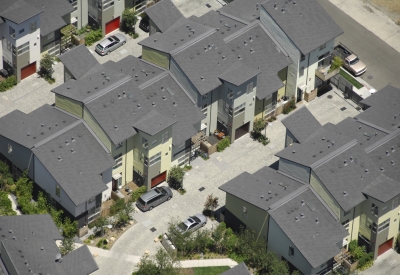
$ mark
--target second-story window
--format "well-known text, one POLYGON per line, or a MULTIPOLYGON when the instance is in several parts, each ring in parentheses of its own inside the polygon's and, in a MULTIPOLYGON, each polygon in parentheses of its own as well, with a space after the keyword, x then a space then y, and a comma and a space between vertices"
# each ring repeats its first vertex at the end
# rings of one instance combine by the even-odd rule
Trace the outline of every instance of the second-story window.
POLYGON ((208 104, 204 104, 201 108, 201 110, 203 113, 203 114, 207 116, 207 110, 208 112, 207 105, 208 104))
POLYGON ((390 223, 390 218, 386 220, 385 221, 379 224, 378 229, 378 233, 379 233, 389 227, 390 223))
POLYGON ((10 25, 9 28, 9 34, 14 40, 15 38, 15 29, 13 29, 10 25))
POLYGON ((301 54, 300 62, 304 61, 305 59, 305 55, 301 54))
POLYGON ((29 41, 25 43, 19 46, 18 45, 17 51, 17 55, 20 55, 24 53, 29 51, 29 41))
POLYGON ((371 213, 377 216, 378 216, 378 212, 379 212, 378 206, 377 206, 374 204, 372 204, 371 211, 371 213))
POLYGON ((155 156, 150 157, 149 162, 150 166, 154 165, 154 164, 159 162, 160 160, 161 162, 161 152, 158 153, 154 155, 155 156))
POLYGON ((234 95, 233 91, 232 90, 228 88, 228 99, 233 99, 234 95))
POLYGON ((35 21, 31 23, 30 28, 31 33, 37 30, 37 28, 36 21, 35 21))
POLYGON ((292 257, 293 259, 294 255, 294 247, 291 245, 289 245, 289 253, 288 253, 290 257, 292 257))
POLYGON ((304 74, 304 66, 302 66, 299 71, 299 77, 302 77, 304 74))
POLYGON ((243 103, 238 106, 234 108, 234 116, 236 116, 240 114, 245 111, 245 109, 246 103, 243 103))
POLYGON ((19 34, 23 33, 24 32, 24 28, 20 30, 19 29, 19 34))
POLYGON ((247 213, 248 215, 247 209, 244 205, 242 211, 242 216, 245 218, 247 218, 247 213))
POLYGON ((246 93, 248 94, 252 92, 253 92, 253 82, 252 82, 247 85, 247 89, 246 93))
POLYGON ((12 154, 13 150, 13 148, 11 144, 8 144, 8 154, 12 154))
POLYGON ((102 10, 108 9, 109 8, 113 6, 114 6, 114 0, 102 0, 102 10))

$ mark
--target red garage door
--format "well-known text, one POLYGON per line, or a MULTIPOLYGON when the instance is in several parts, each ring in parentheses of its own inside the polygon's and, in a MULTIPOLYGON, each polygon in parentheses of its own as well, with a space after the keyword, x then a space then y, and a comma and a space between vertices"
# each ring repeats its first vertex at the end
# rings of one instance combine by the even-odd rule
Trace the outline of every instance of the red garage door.
POLYGON ((152 178, 151 182, 151 186, 152 188, 157 185, 161 183, 166 180, 166 171, 164 172, 153 178, 152 178))
POLYGON ((106 33, 107 34, 119 28, 120 24, 120 17, 118 17, 112 20, 107 23, 106 23, 105 27, 106 33))
POLYGON ((35 73, 36 73, 36 61, 32 63, 21 69, 21 80, 35 73))
POLYGON ((378 249, 378 256, 379 256, 387 251, 392 248, 393 242, 393 238, 380 245, 378 249))

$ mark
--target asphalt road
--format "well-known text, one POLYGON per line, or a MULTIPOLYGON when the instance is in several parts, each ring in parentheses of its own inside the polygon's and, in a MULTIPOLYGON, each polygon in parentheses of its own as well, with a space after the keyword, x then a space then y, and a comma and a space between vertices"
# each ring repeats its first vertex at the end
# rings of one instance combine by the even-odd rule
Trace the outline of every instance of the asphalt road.
POLYGON ((336 39, 336 43, 341 42, 347 46, 360 57, 361 60, 367 65, 368 69, 361 77, 373 87, 378 90, 389 84, 394 86, 400 88, 400 79, 399 75, 400 65, 400 54, 374 34, 361 25, 327 0, 317 0, 327 12, 336 22, 340 26, 344 33, 336 39))

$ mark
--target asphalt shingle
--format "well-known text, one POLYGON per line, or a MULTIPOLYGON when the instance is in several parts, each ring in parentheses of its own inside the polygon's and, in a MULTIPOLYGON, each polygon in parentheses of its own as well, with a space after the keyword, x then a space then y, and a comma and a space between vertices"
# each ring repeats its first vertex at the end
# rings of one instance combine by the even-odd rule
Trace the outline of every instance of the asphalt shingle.
POLYGON ((36 7, 23 0, 2 0, 1 5, 2 7, 2 11, 0 12, 0 16, 17 24, 19 24, 26 20, 27 20, 43 12, 43 11, 36 7))
POLYGON ((73 76, 74 78, 78 80, 86 74, 94 67, 100 63, 97 60, 84 44, 82 44, 63 54, 59 56, 59 58, 63 64, 73 76))
POLYGON ((161 32, 165 32, 167 30, 177 21, 183 16, 179 10, 171 0, 163 0, 150 7, 146 9, 146 13, 155 24, 159 28, 161 32))

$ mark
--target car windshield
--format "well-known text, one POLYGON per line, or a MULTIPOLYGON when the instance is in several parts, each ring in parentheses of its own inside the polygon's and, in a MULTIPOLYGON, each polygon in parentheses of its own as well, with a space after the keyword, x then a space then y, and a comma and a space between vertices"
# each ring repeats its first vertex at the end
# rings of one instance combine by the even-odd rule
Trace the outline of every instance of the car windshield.
POLYGON ((350 60, 350 65, 354 65, 359 62, 359 58, 358 57, 356 58, 351 61, 350 60))
POLYGON ((111 42, 115 41, 110 37, 107 39, 111 42))
POLYGON ((146 203, 142 200, 143 199, 139 197, 139 199, 137 201, 139 204, 144 206, 145 204, 146 203))
POLYGON ((179 224, 178 227, 180 230, 185 231, 187 230, 187 227, 183 222, 179 224))
POLYGON ((165 190, 162 188, 158 188, 159 191, 165 195, 166 194, 167 194, 166 190, 165 190))
POLYGON ((99 48, 101 51, 103 48, 103 46, 99 44, 98 43, 97 48, 99 48))
POLYGON ((116 36, 112 36, 113 39, 118 42, 119 41, 120 41, 116 36))
POLYGON ((193 217, 189 217, 198 223, 200 223, 201 222, 199 218, 195 216, 191 216, 193 217))
POLYGON ((155 188, 154 191, 158 194, 162 193, 161 192, 159 188, 155 188))

